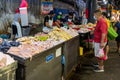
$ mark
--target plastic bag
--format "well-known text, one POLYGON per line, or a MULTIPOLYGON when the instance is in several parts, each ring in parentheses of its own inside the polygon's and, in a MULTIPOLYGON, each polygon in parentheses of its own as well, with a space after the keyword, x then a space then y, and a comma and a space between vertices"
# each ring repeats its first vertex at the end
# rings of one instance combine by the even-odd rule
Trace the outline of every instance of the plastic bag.
POLYGON ((108 29, 108 40, 112 40, 116 38, 118 36, 117 32, 113 29, 112 25, 110 23, 110 27, 108 29))
POLYGON ((103 48, 101 49, 99 49, 98 54, 95 56, 101 58, 104 56, 104 52, 103 48))
POLYGON ((107 60, 107 57, 105 53, 103 47, 101 50, 100 48, 97 56, 98 59, 103 60, 107 60))

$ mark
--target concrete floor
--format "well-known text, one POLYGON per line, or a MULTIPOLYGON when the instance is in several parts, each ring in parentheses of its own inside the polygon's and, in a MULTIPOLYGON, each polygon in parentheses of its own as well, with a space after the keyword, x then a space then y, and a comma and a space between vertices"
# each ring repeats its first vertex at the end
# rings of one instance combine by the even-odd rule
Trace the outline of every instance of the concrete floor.
POLYGON ((115 41, 110 41, 109 44, 110 42, 109 46, 110 44, 110 51, 108 57, 109 57, 107 61, 105 61, 105 66, 104 64, 105 68, 105 72, 101 73, 97 73, 93 72, 93 67, 91 66, 91 62, 94 62, 94 64, 96 60, 93 58, 86 58, 85 56, 82 62, 83 65, 77 70, 73 72, 73 74, 69 80, 120 80, 120 58, 119 54, 115 52, 116 50, 116 46, 115 41))

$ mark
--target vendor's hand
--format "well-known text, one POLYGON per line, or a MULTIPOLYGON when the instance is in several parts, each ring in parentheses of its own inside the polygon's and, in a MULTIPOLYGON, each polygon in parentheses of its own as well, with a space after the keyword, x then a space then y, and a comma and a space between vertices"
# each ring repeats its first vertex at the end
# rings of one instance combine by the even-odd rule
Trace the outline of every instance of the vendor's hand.
POLYGON ((100 47, 101 49, 104 48, 104 43, 100 43, 100 47))

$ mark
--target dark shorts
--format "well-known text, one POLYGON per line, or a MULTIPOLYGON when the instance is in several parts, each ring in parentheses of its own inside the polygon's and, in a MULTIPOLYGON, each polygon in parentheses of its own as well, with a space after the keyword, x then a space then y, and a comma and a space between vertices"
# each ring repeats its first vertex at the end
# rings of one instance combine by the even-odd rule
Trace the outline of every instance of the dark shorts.
POLYGON ((17 26, 16 25, 12 25, 12 34, 15 35, 17 34, 17 26))
POLYGON ((117 42, 120 42, 120 35, 118 35, 118 37, 116 39, 117 42))

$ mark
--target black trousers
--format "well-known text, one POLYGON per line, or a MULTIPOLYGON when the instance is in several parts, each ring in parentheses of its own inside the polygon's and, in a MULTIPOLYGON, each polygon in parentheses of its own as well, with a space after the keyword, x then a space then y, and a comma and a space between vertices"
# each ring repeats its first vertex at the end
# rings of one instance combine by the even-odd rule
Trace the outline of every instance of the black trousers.
POLYGON ((15 35, 17 34, 17 26, 16 25, 12 25, 12 34, 15 35))

